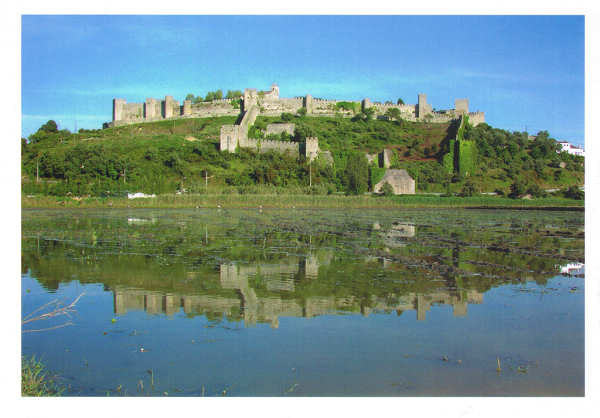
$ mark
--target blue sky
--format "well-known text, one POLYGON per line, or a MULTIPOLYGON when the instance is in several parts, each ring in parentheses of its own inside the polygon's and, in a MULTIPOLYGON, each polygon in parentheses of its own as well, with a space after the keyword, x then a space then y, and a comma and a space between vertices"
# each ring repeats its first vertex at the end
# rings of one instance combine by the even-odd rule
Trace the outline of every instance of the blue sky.
POLYGON ((103 122, 111 120, 112 98, 121 97, 130 102, 141 102, 147 97, 172 95, 181 102, 187 93, 202 94, 217 89, 267 88, 274 82, 278 83, 282 98, 310 94, 315 97, 356 100, 367 97, 380 101, 402 99, 408 103, 416 103, 418 93, 426 93, 434 109, 454 108, 454 98, 469 97, 471 110, 485 110, 487 123, 499 128, 535 133, 547 129, 553 137, 584 145, 584 16, 143 16, 26 16, 22 18, 22 135, 27 137, 49 119, 55 119, 61 128, 100 128, 103 122))

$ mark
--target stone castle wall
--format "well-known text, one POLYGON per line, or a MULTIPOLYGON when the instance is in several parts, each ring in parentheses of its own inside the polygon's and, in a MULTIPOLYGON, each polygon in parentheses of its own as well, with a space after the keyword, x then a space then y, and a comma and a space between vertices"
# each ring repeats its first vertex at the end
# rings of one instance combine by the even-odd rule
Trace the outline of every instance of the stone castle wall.
MULTIPOLYGON (((302 108, 306 109, 308 115, 317 116, 333 116, 337 115, 352 116, 353 111, 345 111, 336 107, 338 100, 317 99, 309 95, 303 97, 287 98, 279 98, 279 87, 274 83, 269 91, 257 91, 257 89, 245 89, 241 99, 220 99, 209 102, 193 103, 187 99, 182 105, 171 96, 166 96, 164 100, 152 98, 148 98, 144 103, 127 103, 125 99, 113 99, 113 121, 107 126, 114 126, 173 118, 231 116, 236 116, 256 106, 258 114, 266 116, 278 116, 282 113, 295 113, 302 108)), ((439 111, 434 111, 428 102, 426 94, 418 94, 418 104, 391 104, 373 103, 367 98, 359 102, 362 109, 369 108, 375 109, 375 118, 382 118, 388 110, 395 108, 399 110, 402 118, 409 121, 424 121, 436 123, 444 123, 455 119, 462 114, 469 114, 471 123, 475 125, 485 122, 485 116, 483 112, 469 112, 469 106, 468 99, 455 99, 455 109, 439 111)), ((238 132, 243 135, 244 128, 238 132)))
POLYGON ((258 99, 257 103, 260 109, 260 114, 267 116, 278 116, 282 113, 296 113, 299 109, 303 107, 303 98, 266 98, 264 99, 258 99))
POLYGON ((261 153, 265 153, 271 151, 275 151, 283 153, 288 153, 294 156, 298 156, 300 153, 300 144, 296 142, 260 139, 248 138, 244 140, 240 140, 239 145, 242 148, 249 148, 258 150, 261 153))
POLYGON ((283 132, 285 132, 289 135, 293 137, 295 129, 295 123, 273 123, 267 125, 265 134, 268 136, 272 134, 279 135, 283 132))
POLYGON ((203 117, 226 116, 236 116, 240 114, 240 107, 235 107, 232 99, 223 99, 221 100, 214 100, 211 102, 202 102, 194 104, 190 104, 190 110, 189 115, 184 115, 191 117, 203 117))
POLYGON ((485 116, 484 112, 472 112, 470 113, 469 114, 469 122, 472 126, 476 126, 481 123, 485 123, 485 116))

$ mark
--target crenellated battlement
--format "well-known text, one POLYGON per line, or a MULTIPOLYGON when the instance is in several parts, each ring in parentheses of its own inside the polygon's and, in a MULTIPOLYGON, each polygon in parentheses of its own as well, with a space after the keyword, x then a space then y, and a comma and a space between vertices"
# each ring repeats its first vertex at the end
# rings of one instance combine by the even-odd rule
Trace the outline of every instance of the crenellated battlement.
MULTIPOLYGON (((307 115, 314 116, 352 115, 354 111, 338 109, 337 104, 345 101, 332 99, 314 98, 310 94, 289 98, 283 98, 279 96, 279 88, 278 84, 272 84, 270 90, 264 91, 259 91, 255 88, 245 88, 241 99, 217 99, 207 102, 193 103, 188 100, 183 101, 182 105, 171 96, 167 96, 163 99, 147 98, 144 103, 128 103, 122 98, 114 98, 113 103, 113 119, 109 126, 118 126, 127 124, 176 118, 228 116, 237 116, 255 106, 257 107, 257 115, 272 116, 278 116, 282 113, 296 113, 304 107, 307 115)), ((416 104, 373 103, 370 99, 366 98, 361 101, 348 101, 352 103, 360 103, 362 111, 370 107, 375 110, 374 116, 378 118, 384 118, 389 110, 398 108, 401 118, 410 121, 424 121, 434 123, 443 123, 455 119, 464 114, 468 114, 473 125, 485 122, 485 114, 481 112, 469 112, 469 101, 465 98, 455 100, 455 108, 451 109, 434 111, 431 105, 427 101, 427 95, 420 93, 416 104)))

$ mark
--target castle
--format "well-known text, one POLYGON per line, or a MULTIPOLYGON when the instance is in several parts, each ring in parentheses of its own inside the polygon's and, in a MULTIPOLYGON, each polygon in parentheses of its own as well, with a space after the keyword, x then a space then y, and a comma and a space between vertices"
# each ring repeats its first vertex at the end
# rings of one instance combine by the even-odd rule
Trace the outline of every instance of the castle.
MULTIPOLYGON (((259 91, 247 87, 240 99, 219 99, 208 102, 194 103, 190 100, 185 100, 182 105, 171 96, 166 96, 164 100, 149 98, 143 103, 127 103, 125 99, 117 98, 113 99, 113 120, 107 126, 115 126, 159 120, 179 118, 194 118, 220 116, 239 116, 237 124, 222 126, 220 134, 220 151, 235 152, 237 148, 252 148, 263 152, 274 150, 298 155, 302 154, 308 159, 312 160, 321 154, 329 160, 331 155, 324 154, 319 150, 317 138, 309 138, 303 143, 269 140, 259 140, 248 137, 248 130, 254 123, 257 116, 280 116, 283 112, 295 113, 304 108, 307 114, 314 117, 339 115, 349 117, 354 115, 354 111, 348 107, 373 110, 375 118, 384 118, 387 111, 391 109, 398 109, 402 119, 413 121, 424 121, 436 123, 444 123, 458 118, 463 115, 468 115, 470 123, 474 126, 485 121, 485 114, 481 112, 469 112, 469 99, 456 99, 454 109, 442 110, 434 110, 428 102, 426 94, 418 94, 418 104, 394 104, 390 102, 384 104, 372 101, 366 98, 359 102, 320 99, 314 98, 309 94, 303 97, 283 98, 279 97, 279 87, 274 83, 269 91, 259 91)), ((294 124, 272 124, 267 127, 267 133, 276 133, 284 131, 293 134, 294 124)))

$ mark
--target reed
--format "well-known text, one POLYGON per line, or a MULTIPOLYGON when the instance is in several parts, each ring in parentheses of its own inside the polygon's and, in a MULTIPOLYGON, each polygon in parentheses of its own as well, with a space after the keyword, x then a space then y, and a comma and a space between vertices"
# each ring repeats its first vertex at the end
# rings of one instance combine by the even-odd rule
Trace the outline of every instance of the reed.
POLYGON ((55 376, 50 375, 45 366, 41 361, 32 356, 33 357, 22 357, 22 396, 27 397, 36 396, 34 397, 49 396, 60 396, 64 390, 55 383, 55 376))
POLYGON ((355 196, 338 195, 276 194, 166 194, 151 198, 128 199, 124 198, 100 198, 94 197, 75 199, 68 197, 36 196, 23 196, 21 202, 23 208, 291 208, 339 209, 354 208, 511 208, 519 209, 523 208, 550 209, 557 208, 583 210, 585 201, 552 197, 529 200, 512 199, 498 196, 447 197, 431 195, 409 195, 386 197, 369 195, 355 196))

